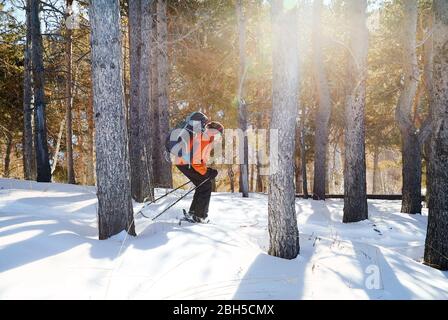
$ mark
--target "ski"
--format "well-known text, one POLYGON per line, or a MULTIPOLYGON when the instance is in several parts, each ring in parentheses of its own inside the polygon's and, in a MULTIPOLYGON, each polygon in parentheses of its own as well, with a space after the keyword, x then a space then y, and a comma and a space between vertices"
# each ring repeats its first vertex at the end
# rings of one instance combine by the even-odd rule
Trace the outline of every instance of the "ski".
POLYGON ((192 224, 196 224, 196 222, 192 220, 188 219, 184 217, 182 218, 180 218, 178 223, 179 225, 180 226, 181 226, 183 222, 191 223, 192 224))

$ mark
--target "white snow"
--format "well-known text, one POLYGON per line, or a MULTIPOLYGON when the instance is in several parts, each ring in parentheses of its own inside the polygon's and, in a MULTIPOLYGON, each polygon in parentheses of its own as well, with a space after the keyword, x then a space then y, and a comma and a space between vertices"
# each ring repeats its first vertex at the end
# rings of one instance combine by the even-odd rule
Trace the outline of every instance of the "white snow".
MULTIPOLYGON (((177 224, 182 208, 188 208, 191 195, 154 222, 139 216, 136 220, 137 238, 132 237, 123 232, 105 241, 97 241, 96 205, 95 188, 57 184, 46 184, 8 179, 0 179, 0 299, 268 299, 448 299, 448 273, 436 270, 422 264, 427 217, 400 214, 400 201, 369 201, 370 220, 354 224, 341 224, 343 200, 320 202, 298 199, 296 203, 299 224, 301 252, 299 257, 290 261, 266 255, 269 242, 267 227, 267 196, 252 193, 250 199, 243 199, 237 194, 213 193, 210 209, 211 225, 177 224)), ((144 214, 152 217, 185 191, 180 191, 145 209, 144 214)), ((165 190, 157 190, 157 195, 162 195, 165 190)), ((136 211, 143 205, 135 204, 136 211)))

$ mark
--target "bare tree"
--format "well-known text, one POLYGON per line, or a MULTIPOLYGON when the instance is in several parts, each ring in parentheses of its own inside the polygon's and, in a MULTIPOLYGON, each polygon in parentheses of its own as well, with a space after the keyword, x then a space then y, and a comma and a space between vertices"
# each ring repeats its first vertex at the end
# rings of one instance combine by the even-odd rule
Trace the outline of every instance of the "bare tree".
MULTIPOLYGON (((240 129, 245 133, 247 129, 247 105, 243 95, 245 95, 244 84, 247 73, 246 48, 246 19, 243 10, 242 0, 236 0, 236 13, 238 25, 239 45, 239 69, 238 84, 238 113, 240 129)), ((248 139, 246 135, 243 136, 243 164, 240 164, 240 187, 243 197, 249 197, 249 176, 248 153, 248 139)))
POLYGON ((396 111, 396 116, 402 136, 402 156, 403 164, 402 168, 403 182, 402 195, 403 193, 402 212, 413 213, 421 213, 421 186, 419 187, 421 180, 421 156, 417 130, 412 123, 412 111, 413 103, 417 90, 420 74, 417 59, 416 37, 417 27, 417 17, 418 13, 417 0, 410 0, 403 2, 404 15, 403 16, 403 40, 402 47, 403 55, 404 85, 396 111))
POLYGON ((347 6, 347 12, 350 19, 350 42, 348 56, 347 81, 347 91, 345 115, 345 150, 344 173, 344 210, 343 223, 357 222, 368 218, 368 213, 366 189, 366 171, 365 148, 365 110, 368 44, 368 31, 366 25, 366 18, 367 0, 349 0, 347 6))
POLYGON ((32 90, 32 82, 31 78, 32 74, 31 51, 31 27, 30 4, 31 0, 26 0, 26 36, 24 58, 23 97, 24 128, 23 135, 23 154, 24 178, 28 180, 32 180, 36 178, 36 164, 35 153, 33 147, 32 105, 31 107, 33 91, 32 90))
POLYGON ((154 0, 151 4, 151 15, 152 19, 151 32, 151 52, 150 61, 151 65, 150 69, 151 75, 151 117, 152 125, 151 129, 152 133, 150 137, 152 146, 152 171, 158 173, 154 175, 154 186, 161 186, 160 179, 160 168, 162 163, 160 155, 163 150, 163 148, 159 142, 164 140, 161 139, 159 127, 159 87, 158 83, 159 77, 158 63, 159 49, 158 45, 157 16, 158 15, 157 10, 158 1, 154 0))
MULTIPOLYGON (((158 125, 158 137, 163 142, 169 131, 169 78, 168 55, 168 38, 167 15, 167 0, 157 0, 157 33, 158 55, 157 57, 158 61, 157 65, 158 69, 158 122, 154 125, 158 125)), ((164 148, 160 147, 158 151, 159 170, 158 174, 160 186, 167 187, 172 187, 172 165, 169 157, 165 157, 164 148)))
MULTIPOLYGON (((72 30, 70 24, 66 24, 65 44, 66 72, 66 86, 65 90, 66 104, 66 149, 67 175, 68 183, 72 184, 76 184, 75 178, 73 157, 72 128, 72 120, 73 98, 72 89, 73 87, 72 78, 73 80, 72 73, 73 60, 72 62, 73 43, 72 30)), ((73 0, 66 0, 66 4, 65 21, 68 22, 71 17, 72 13, 71 8, 73 0)))
POLYGON ((141 44, 141 0, 129 0, 129 20, 128 24, 129 36, 130 55, 129 59, 130 63, 130 94, 129 117, 129 127, 130 135, 129 144, 130 160, 132 179, 132 195, 134 199, 141 198, 139 188, 140 190, 140 179, 139 158, 140 154, 139 129, 139 97, 140 91, 139 76, 140 70, 141 44))
POLYGON ((420 74, 418 63, 418 58, 416 41, 418 13, 418 0, 409 0, 403 2, 404 13, 403 18, 402 60, 404 85, 400 96, 396 110, 396 118, 400 129, 402 140, 402 174, 403 178, 402 191, 403 198, 401 212, 414 214, 421 213, 422 208, 421 193, 422 167, 422 150, 424 139, 428 136, 429 121, 421 128, 417 128, 414 122, 414 115, 413 108, 419 84, 420 74))
POLYGON ((97 181, 99 239, 105 239, 124 230, 135 236, 131 191, 131 185, 126 118, 124 100, 122 69, 122 53, 120 23, 120 11, 119 0, 92 0, 90 6, 91 38, 93 97, 96 133, 95 137, 97 161, 96 169, 97 181))
POLYGON ((322 33, 321 20, 323 0, 315 0, 313 8, 314 15, 313 20, 313 32, 312 36, 313 58, 313 70, 318 106, 315 117, 316 128, 314 145, 315 147, 314 166, 313 200, 325 200, 327 164, 326 157, 328 141, 328 127, 331 111, 331 103, 330 92, 324 66, 324 61, 322 49, 322 33))
POLYGON ((130 118, 130 147, 132 182, 132 196, 136 201, 141 202, 148 197, 152 197, 151 179, 152 173, 152 152, 151 148, 149 128, 152 124, 150 111, 151 105, 151 70, 152 24, 151 1, 141 0, 131 0, 129 3, 129 28, 130 50, 130 106, 129 110, 130 118))
POLYGON ((143 202, 144 198, 153 199, 154 195, 153 186, 153 145, 151 137, 154 133, 154 107, 152 104, 152 76, 152 59, 153 33, 153 17, 154 9, 152 0, 141 0, 141 48, 139 80, 139 121, 135 125, 139 125, 139 158, 140 192, 135 199, 143 202))
POLYGON ((446 47, 448 42, 448 2, 445 0, 434 0, 434 29, 433 33, 434 51, 432 101, 433 105, 432 110, 432 133, 430 147, 430 187, 431 193, 429 205, 428 226, 425 247, 424 262, 433 267, 443 270, 448 270, 448 155, 448 56, 446 51, 446 47))
POLYGON ((4 161, 4 177, 9 177, 10 173, 10 166, 11 154, 13 146, 13 136, 11 132, 9 130, 5 132, 6 143, 6 147, 4 161))
POLYGON ((37 182, 51 182, 51 173, 48 150, 47 137, 45 95, 44 76, 43 53, 42 37, 41 32, 39 15, 40 9, 40 1, 30 1, 30 15, 31 37, 31 52, 33 71, 34 111, 35 133, 35 152, 37 168, 37 182))
POLYGON ((291 9, 283 8, 283 0, 273 0, 271 9, 272 19, 273 77, 273 100, 271 126, 271 130, 278 130, 278 166, 276 171, 271 173, 270 178, 268 204, 268 225, 270 237, 270 243, 269 254, 288 259, 294 259, 300 251, 295 205, 294 170, 295 130, 298 106, 299 72, 297 7, 291 9))
POLYGON ((379 191, 380 184, 379 179, 379 161, 380 149, 378 145, 374 145, 373 158, 373 164, 374 162, 373 168, 372 183, 372 193, 376 195, 379 191))
POLYGON ((94 144, 95 146, 94 139, 94 120, 93 111, 94 113, 93 106, 93 92, 94 91, 90 90, 89 95, 89 99, 86 113, 87 119, 88 133, 87 137, 88 155, 86 163, 86 173, 87 179, 86 183, 89 185, 95 185, 95 161, 94 144))
POLYGON ((307 167, 307 150, 305 138, 306 136, 306 125, 305 120, 307 116, 308 112, 307 111, 307 107, 303 104, 301 107, 301 117, 299 123, 299 127, 297 135, 298 135, 299 146, 300 160, 300 171, 302 186, 302 190, 304 199, 308 199, 309 195, 308 190, 307 167))

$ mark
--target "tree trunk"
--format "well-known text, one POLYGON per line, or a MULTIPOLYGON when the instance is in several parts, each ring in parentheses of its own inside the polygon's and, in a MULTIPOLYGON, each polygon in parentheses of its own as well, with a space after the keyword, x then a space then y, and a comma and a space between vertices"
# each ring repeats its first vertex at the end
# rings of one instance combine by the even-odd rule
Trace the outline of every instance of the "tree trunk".
POLYGON ((139 150, 139 167, 140 185, 139 192, 136 196, 136 200, 141 202, 147 199, 154 199, 153 165, 152 157, 153 151, 152 139, 151 138, 154 133, 154 116, 153 118, 154 109, 152 104, 151 85, 152 81, 151 77, 152 71, 151 55, 153 42, 152 40, 153 13, 152 0, 141 0, 141 49, 140 64, 139 81, 140 85, 139 98, 139 120, 137 123, 139 127, 139 141, 140 145, 139 150))
POLYGON ((401 213, 420 214, 422 210, 421 191, 422 161, 421 146, 418 139, 418 135, 402 131, 402 175, 403 179, 402 190, 402 202, 401 213))
POLYGON ((230 186, 231 193, 233 193, 235 192, 234 181, 234 173, 232 165, 229 165, 228 168, 228 174, 230 186))
POLYGON ((257 154, 257 158, 256 175, 256 192, 263 192, 263 179, 261 173, 260 166, 261 166, 259 162, 258 153, 257 154))
POLYGON ((380 153, 379 148, 376 144, 374 148, 373 163, 374 161, 373 170, 372 193, 374 194, 378 194, 379 192, 379 185, 380 187, 379 178, 379 155, 380 153))
MULTIPOLYGON (((84 142, 84 138, 85 136, 83 130, 82 109, 81 110, 82 106, 83 105, 79 104, 76 109, 77 125, 78 137, 77 135, 78 141, 77 140, 78 158, 78 173, 82 184, 86 184, 86 168, 85 163, 84 142)), ((75 90, 74 96, 77 96, 77 90, 75 90)))
POLYGON ((325 200, 327 164, 326 157, 328 141, 328 126, 331 110, 331 102, 330 93, 324 67, 324 61, 322 49, 321 22, 322 8, 323 4, 322 0, 314 0, 313 41, 313 71, 318 103, 315 120, 316 124, 315 141, 314 173, 313 194, 313 200, 325 200))
MULTIPOLYGON (((73 49, 72 36, 72 31, 67 25, 66 30, 65 48, 66 52, 66 86, 65 90, 66 100, 66 151, 67 179, 69 184, 75 184, 75 178, 73 158, 72 127, 72 115, 73 103, 72 86, 73 88, 72 79, 72 53, 73 49)), ((70 10, 73 0, 66 0, 66 22, 70 18, 71 14, 70 10)))
POLYGON ((154 185, 161 187, 160 176, 160 167, 162 164, 159 154, 164 150, 159 146, 161 145, 159 141, 163 141, 160 136, 159 119, 159 101, 158 70, 158 55, 159 55, 157 27, 157 0, 151 2, 151 15, 152 19, 151 30, 151 46, 150 61, 151 65, 150 69, 151 73, 151 109, 152 133, 150 137, 153 148, 152 149, 152 171, 158 174, 154 174, 154 185))
POLYGON ((32 69, 31 58, 31 34, 30 11, 30 4, 31 0, 26 0, 26 37, 24 57, 24 69, 23 92, 23 119, 24 123, 23 140, 23 155, 24 177, 27 180, 32 180, 36 178, 36 162, 33 146, 32 108, 31 104, 33 91, 32 93, 31 73, 32 69))
POLYGON ((39 11, 40 1, 31 1, 30 7, 31 38, 33 74, 34 96, 34 110, 35 132, 35 150, 37 169, 37 182, 51 182, 51 172, 48 153, 46 119, 44 72, 43 57, 43 52, 42 37, 40 27, 39 11))
POLYGON ((348 68, 347 81, 348 93, 346 102, 345 119, 345 148, 344 171, 344 208, 343 223, 357 222, 368 218, 368 213, 366 189, 366 171, 365 148, 365 110, 366 88, 368 41, 368 31, 366 25, 366 17, 367 0, 350 0, 348 4, 348 15, 351 19, 350 30, 350 54, 348 54, 348 68))
POLYGON ((132 177, 132 196, 139 201, 143 200, 141 195, 140 187, 141 183, 140 181, 141 173, 139 168, 140 166, 140 155, 139 118, 140 76, 140 65, 142 45, 141 40, 141 0, 131 0, 129 3, 129 20, 128 24, 130 53, 130 94, 129 117, 129 129, 130 133, 129 142, 130 161, 132 177))
POLYGON ((255 174, 255 165, 251 164, 253 165, 250 165, 251 169, 250 180, 250 189, 249 187, 250 192, 255 192, 254 188, 255 174))
POLYGON ((57 166, 57 162, 59 155, 60 148, 62 137, 66 119, 65 119, 61 121, 55 148, 55 151, 53 155, 53 159, 51 169, 51 173, 53 176, 54 170, 55 172, 57 166))
POLYGON ((153 190, 150 184, 152 183, 152 154, 150 136, 150 127, 153 123, 151 117, 152 113, 151 98, 151 77, 152 17, 151 1, 143 0, 135 0, 129 2, 129 28, 130 50, 130 108, 129 112, 130 116, 130 146, 132 181, 132 196, 137 202, 142 202, 147 198, 153 198, 153 190))
POLYGON ((6 132, 6 146, 4 162, 4 177, 8 178, 10 175, 10 162, 12 149, 13 143, 13 138, 11 133, 10 132, 6 132))
POLYGON ((302 171, 302 166, 301 145, 301 124, 299 124, 296 128, 296 141, 299 143, 296 143, 295 152, 295 180, 296 194, 303 194, 303 190, 302 171))
POLYGON ((433 35, 434 47, 432 114, 432 130, 430 154, 430 191, 431 193, 429 205, 428 227, 426 239, 424 259, 425 263, 433 267, 443 270, 448 270, 448 155, 448 56, 446 50, 448 39, 448 4, 446 0, 435 0, 433 5, 435 14, 433 35))
MULTIPOLYGON (((239 46, 239 66, 238 89, 238 113, 240 129, 245 133, 247 129, 247 106, 244 97, 245 93, 244 84, 247 72, 246 57, 246 19, 243 10, 242 0, 236 0, 236 13, 238 24, 239 46)), ((243 164, 240 164, 240 187, 243 197, 249 197, 249 176, 248 153, 248 138, 244 133, 243 144, 243 164)))
MULTIPOLYGON (((159 132, 159 137, 164 141, 165 137, 168 135, 170 126, 169 123, 169 78, 168 55, 168 38, 167 15, 167 0, 157 0, 157 22, 158 44, 158 112, 159 118, 158 122, 159 132)), ((160 147, 158 156, 160 161, 159 170, 159 174, 160 184, 165 187, 172 188, 172 165, 169 157, 165 157, 164 147, 160 147)))
POLYGON ((91 41, 93 95, 94 109, 95 113, 97 166, 96 165, 97 179, 98 211, 99 239, 106 239, 124 230, 135 236, 135 230, 131 194, 131 187, 127 131, 123 89, 121 40, 120 23, 121 23, 119 0, 92 0, 90 6, 91 41))
MULTIPOLYGON (((260 152, 261 151, 257 150, 256 155, 256 192, 263 192, 263 179, 261 173, 260 166, 261 168, 260 157, 260 152)), ((262 115, 263 114, 259 113, 257 115, 257 130, 261 129, 262 127, 262 115)))
POLYGON ((88 147, 88 156, 86 172, 87 178, 86 184, 90 185, 95 185, 95 165, 94 142, 94 130, 93 107, 93 91, 90 91, 89 96, 89 102, 87 106, 87 113, 88 135, 87 139, 88 139, 87 143, 88 147))
POLYGON ((425 142, 423 147, 424 153, 426 172, 426 187, 425 200, 426 208, 428 208, 429 201, 431 192, 430 191, 432 178, 430 174, 431 173, 430 164, 431 144, 431 139, 427 139, 425 142))
POLYGON ((403 178, 402 191, 403 196, 401 212, 406 213, 421 213, 421 147, 419 140, 417 129, 414 124, 413 104, 417 91, 420 75, 418 64, 416 41, 418 10, 418 5, 417 0, 408 0, 403 3, 404 14, 403 21, 403 58, 404 86, 400 96, 396 112, 397 121, 401 132, 402 140, 402 174, 403 178))
POLYGON ((294 166, 295 134, 298 100, 299 78, 298 32, 297 17, 297 8, 289 9, 283 8, 283 0, 272 0, 272 20, 273 76, 273 99, 271 129, 278 130, 278 168, 271 168, 268 203, 268 226, 270 238, 269 254, 275 256, 288 259, 295 259, 300 251, 298 230, 295 207, 294 166))
POLYGON ((300 140, 300 146, 301 164, 302 184, 302 188, 304 199, 308 199, 309 195, 308 190, 307 169, 306 148, 306 143, 305 139, 306 133, 305 120, 306 112, 306 108, 303 104, 302 109, 302 116, 300 120, 300 128, 299 132, 300 136, 299 142, 300 140))
MULTIPOLYGON (((128 73, 127 66, 129 58, 129 32, 127 32, 123 28, 122 33, 122 41, 123 63, 123 81, 125 105, 127 118, 127 123, 129 129, 129 91, 128 84, 127 71, 128 73)), ((129 20, 128 22, 128 30, 129 28, 129 20)))

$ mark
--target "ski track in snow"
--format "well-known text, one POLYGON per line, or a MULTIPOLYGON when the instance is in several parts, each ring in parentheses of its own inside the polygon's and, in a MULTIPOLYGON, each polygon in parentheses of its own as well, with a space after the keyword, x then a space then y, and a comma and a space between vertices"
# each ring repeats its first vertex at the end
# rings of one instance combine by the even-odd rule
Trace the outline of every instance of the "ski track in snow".
MULTIPOLYGON (((188 197, 154 222, 139 215, 136 219, 137 238, 122 233, 104 241, 97 240, 96 195, 93 187, 58 184, 46 184, 10 179, 0 179, 0 299, 251 299, 448 299, 448 273, 436 270, 422 264, 427 221, 427 211, 421 216, 400 214, 400 201, 369 200, 369 220, 354 224, 342 224, 343 200, 329 200, 325 202, 297 199, 296 206, 300 237, 301 253, 295 260, 283 260, 266 254, 269 244, 267 224, 267 195, 251 194, 250 198, 244 199, 238 194, 214 193, 210 205, 211 224, 199 225, 184 223, 178 226, 178 219, 182 217, 182 208, 188 208, 192 195, 188 197)), ((185 192, 180 191, 144 209, 143 213, 151 218, 185 192)), ((166 190, 158 189, 155 195, 163 195, 166 190)), ((135 203, 134 210, 138 211, 143 205, 135 203)))

